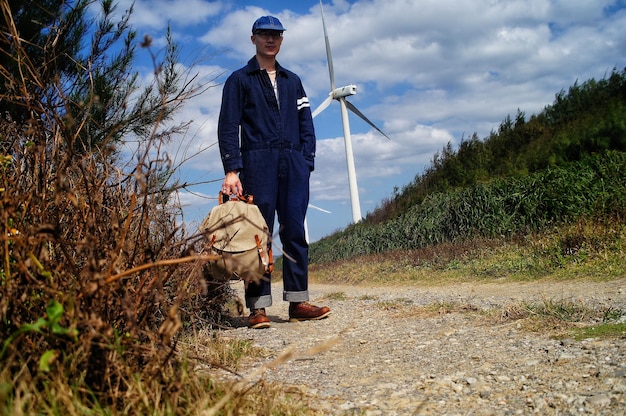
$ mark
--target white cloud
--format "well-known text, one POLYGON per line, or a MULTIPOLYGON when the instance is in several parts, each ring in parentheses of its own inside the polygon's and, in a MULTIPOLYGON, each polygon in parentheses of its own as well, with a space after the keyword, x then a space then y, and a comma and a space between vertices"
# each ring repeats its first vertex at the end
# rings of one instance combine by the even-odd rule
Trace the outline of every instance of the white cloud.
POLYGON ((170 23, 177 25, 187 25, 191 26, 206 22, 209 18, 218 14, 224 9, 223 3, 219 1, 191 0, 117 0, 118 11, 122 12, 129 9, 133 5, 132 23, 137 27, 153 29, 161 29, 166 27, 170 23))

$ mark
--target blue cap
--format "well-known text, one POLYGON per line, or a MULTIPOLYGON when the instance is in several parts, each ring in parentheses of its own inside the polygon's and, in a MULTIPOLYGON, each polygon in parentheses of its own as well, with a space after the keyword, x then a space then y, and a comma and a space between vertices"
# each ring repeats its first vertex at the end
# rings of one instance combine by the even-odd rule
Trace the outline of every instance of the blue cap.
POLYGON ((268 30, 281 31, 281 32, 286 30, 281 23, 276 17, 270 16, 262 16, 255 21, 252 27, 252 33, 254 33, 258 30, 268 30))

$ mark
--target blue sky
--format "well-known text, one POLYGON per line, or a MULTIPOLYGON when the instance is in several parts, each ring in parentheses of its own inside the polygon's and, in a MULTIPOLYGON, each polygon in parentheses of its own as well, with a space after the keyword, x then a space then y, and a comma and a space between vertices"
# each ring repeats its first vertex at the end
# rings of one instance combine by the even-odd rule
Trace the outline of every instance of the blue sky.
MULTIPOLYGON (((531 116, 553 102, 555 94, 577 82, 602 78, 614 68, 626 68, 626 1, 601 0, 336 0, 322 2, 333 55, 336 85, 356 84, 359 92, 349 100, 390 136, 390 142, 353 114, 350 120, 361 207, 364 216, 411 181, 429 165, 433 155, 449 142, 454 146, 476 132, 481 139, 497 128, 507 114, 513 116, 520 110, 531 116)), ((162 45, 168 23, 176 40, 182 47, 181 64, 215 86, 186 104, 178 118, 193 121, 187 134, 170 145, 169 154, 184 162, 179 179, 188 183, 207 182, 179 195, 191 231, 216 203, 223 173, 216 143, 216 131, 222 83, 231 71, 244 65, 255 52, 249 38, 251 25, 258 16, 270 14, 279 18, 287 29, 278 62, 300 75, 314 110, 327 96, 330 89, 319 0, 268 1, 136 0, 132 23, 139 35, 150 34, 157 49, 162 45)), ((337 101, 315 119, 317 146, 316 169, 311 178, 311 203, 332 213, 309 209, 308 226, 311 241, 315 241, 352 223, 341 116, 337 101)), ((138 51, 146 59, 139 63, 150 73, 147 52, 138 51)), ((118 1, 120 11, 128 8, 132 0, 118 1)))

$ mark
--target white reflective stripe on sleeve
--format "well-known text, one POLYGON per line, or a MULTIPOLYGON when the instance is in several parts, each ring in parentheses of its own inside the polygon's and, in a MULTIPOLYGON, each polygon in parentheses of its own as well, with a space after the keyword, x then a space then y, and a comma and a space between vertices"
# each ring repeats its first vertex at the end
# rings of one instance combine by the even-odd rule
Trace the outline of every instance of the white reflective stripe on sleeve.
POLYGON ((303 97, 297 100, 297 107, 298 111, 302 110, 304 108, 310 107, 310 105, 308 97, 303 97))

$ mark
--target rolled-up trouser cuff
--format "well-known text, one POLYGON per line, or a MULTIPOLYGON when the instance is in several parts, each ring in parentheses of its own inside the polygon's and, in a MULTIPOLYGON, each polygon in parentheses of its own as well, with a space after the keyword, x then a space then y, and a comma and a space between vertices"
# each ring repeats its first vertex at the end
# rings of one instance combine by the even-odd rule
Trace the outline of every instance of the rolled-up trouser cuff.
POLYGON ((283 299, 284 301, 293 302, 304 302, 309 300, 309 295, 308 291, 300 291, 296 292, 290 291, 284 291, 283 294, 283 299))
POLYGON ((258 297, 252 297, 250 298, 246 297, 246 306, 250 309, 257 309, 264 308, 268 307, 272 305, 272 295, 263 295, 258 297))

